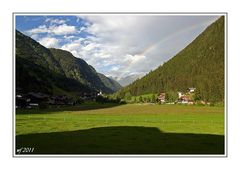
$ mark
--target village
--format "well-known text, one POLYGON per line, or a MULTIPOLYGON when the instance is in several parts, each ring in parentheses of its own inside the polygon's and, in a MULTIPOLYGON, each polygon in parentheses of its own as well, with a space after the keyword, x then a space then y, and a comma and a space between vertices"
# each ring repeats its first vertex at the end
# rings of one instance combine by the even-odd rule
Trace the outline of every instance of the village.
POLYGON ((201 105, 210 105, 210 102, 208 102, 201 100, 196 97, 196 88, 194 87, 189 87, 191 88, 187 88, 185 92, 180 91, 176 92, 161 92, 157 94, 152 94, 152 96, 151 98, 151 94, 150 94, 139 96, 138 100, 136 100, 136 96, 133 98, 135 98, 134 100, 130 99, 134 102, 129 101, 131 102, 129 103, 143 103, 148 104, 146 103, 155 104, 175 104, 192 105, 196 104, 201 105))
MULTIPOLYGON (((194 104, 194 96, 196 88, 192 87, 191 87, 189 88, 188 88, 186 93, 184 93, 179 91, 178 94, 178 99, 172 102, 167 101, 166 98, 166 93, 162 92, 161 92, 157 98, 157 102, 159 102, 161 104, 187 104, 191 105, 194 104)), ((204 103, 205 105, 205 102, 201 101, 203 105, 204 103)))
MULTIPOLYGON (((134 102, 122 99, 111 99, 100 91, 92 92, 86 92, 80 93, 75 97, 71 97, 64 95, 51 95, 38 92, 20 93, 18 92, 16 96, 16 108, 25 108, 29 109, 36 108, 50 108, 66 106, 73 106, 88 102, 98 102, 103 104, 104 103, 122 103, 120 104, 129 103, 145 103, 166 104, 180 104, 191 105, 196 104, 194 97, 196 89, 197 88, 191 87, 187 89, 186 93, 181 92, 177 92, 177 97, 173 99, 170 101, 167 96, 167 93, 163 92, 161 92, 156 96, 154 100, 146 99, 145 98, 137 101, 135 100, 134 102)), ((198 101, 198 104, 203 104, 201 105, 209 104, 211 104, 204 101, 198 101)))
POLYGON ((51 95, 38 92, 30 92, 25 94, 23 93, 17 93, 16 98, 16 108, 29 108, 27 109, 36 108, 48 108, 66 106, 73 106, 77 104, 80 104, 87 101, 96 101, 97 97, 102 95, 102 92, 100 91, 96 91, 98 92, 90 92, 88 93, 86 92, 78 94, 78 97, 69 97, 65 95, 51 95))

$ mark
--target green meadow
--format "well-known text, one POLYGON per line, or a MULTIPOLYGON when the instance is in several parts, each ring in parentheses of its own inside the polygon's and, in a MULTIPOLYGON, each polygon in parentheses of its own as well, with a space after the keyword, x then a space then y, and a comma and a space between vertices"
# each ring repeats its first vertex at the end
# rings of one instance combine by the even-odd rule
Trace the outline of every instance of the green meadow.
MULTIPOLYGON (((224 107, 220 106, 198 106, 176 105, 137 104, 116 105, 112 104, 85 104, 80 106, 38 110, 26 109, 20 109, 16 111, 16 124, 15 128, 16 136, 16 149, 27 148, 34 148, 33 153, 26 152, 25 154, 120 154, 224 154, 224 107)), ((17 152, 15 154, 24 154, 24 153, 17 152)))

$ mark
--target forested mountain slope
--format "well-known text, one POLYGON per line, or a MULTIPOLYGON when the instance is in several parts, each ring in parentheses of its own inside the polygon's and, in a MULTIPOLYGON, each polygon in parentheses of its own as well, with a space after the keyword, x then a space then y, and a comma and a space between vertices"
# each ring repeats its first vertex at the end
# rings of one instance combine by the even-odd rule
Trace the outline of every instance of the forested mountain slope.
POLYGON ((75 94, 92 91, 102 91, 106 93, 111 93, 119 89, 118 85, 113 83, 106 85, 104 81, 102 81, 103 77, 108 78, 103 75, 99 76, 99 75, 93 67, 89 65, 83 60, 79 58, 74 57, 71 53, 63 50, 57 49, 50 49, 46 48, 34 40, 16 30, 16 85, 17 89, 21 89, 25 93, 32 91, 35 92, 39 92, 51 94, 69 94, 67 93, 75 94))
POLYGON ((196 94, 199 99, 207 101, 224 101, 224 17, 222 16, 216 21, 212 24, 204 31, 192 42, 175 56, 164 64, 148 74, 142 78, 134 82, 128 86, 120 90, 117 94, 120 97, 124 97, 126 93, 130 92, 131 95, 140 95, 150 93, 169 92, 186 91, 187 88, 192 87, 196 87, 196 94))

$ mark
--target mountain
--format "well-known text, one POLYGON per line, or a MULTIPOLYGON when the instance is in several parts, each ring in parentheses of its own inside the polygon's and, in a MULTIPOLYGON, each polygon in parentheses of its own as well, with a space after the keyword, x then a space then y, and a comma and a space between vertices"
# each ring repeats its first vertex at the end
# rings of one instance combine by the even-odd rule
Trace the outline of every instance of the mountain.
POLYGON ((118 80, 119 84, 121 84, 121 86, 126 86, 130 84, 136 80, 144 76, 144 74, 131 74, 133 75, 129 75, 125 77, 121 78, 118 80))
POLYGON ((109 93, 116 92, 114 91, 120 87, 115 83, 105 85, 106 82, 102 81, 102 79, 109 79, 103 75, 99 76, 99 75, 93 67, 89 65, 83 60, 75 57, 69 52, 63 50, 57 49, 50 49, 46 48, 34 40, 27 36, 16 30, 16 87, 25 93, 32 91, 35 92, 40 92, 50 94, 56 94, 75 95, 79 93, 97 91, 101 90, 105 93, 109 93))
POLYGON ((106 87, 110 88, 111 90, 115 92, 122 88, 122 87, 118 82, 111 78, 105 76, 104 74, 98 73, 98 75, 99 77, 106 87))
POLYGON ((66 77, 76 80, 85 85, 94 89, 100 90, 106 93, 110 93, 114 92, 119 89, 114 83, 110 84, 106 84, 106 83, 107 82, 102 80, 108 79, 105 75, 98 73, 97 72, 93 67, 89 65, 83 60, 79 58, 74 57, 70 52, 64 50, 56 49, 51 48, 50 50, 54 57, 61 67, 66 77))
POLYGON ((178 91, 186 91, 187 88, 192 87, 196 87, 196 98, 207 101, 224 101, 224 17, 222 16, 216 21, 208 27, 194 40, 186 47, 175 56, 171 59, 159 67, 142 78, 134 82, 128 86, 120 90, 117 94, 120 97, 124 97, 126 93, 133 95, 140 95, 149 93, 170 92, 168 93, 174 92, 175 93, 178 91))
POLYGON ((18 92, 19 90, 24 93, 30 92, 40 92, 50 94, 71 94, 77 92, 82 93, 80 92, 91 91, 93 90, 86 86, 85 86, 77 81, 69 78, 65 77, 62 69, 59 64, 54 58, 50 51, 29 37, 23 34, 16 30, 16 88, 18 92))

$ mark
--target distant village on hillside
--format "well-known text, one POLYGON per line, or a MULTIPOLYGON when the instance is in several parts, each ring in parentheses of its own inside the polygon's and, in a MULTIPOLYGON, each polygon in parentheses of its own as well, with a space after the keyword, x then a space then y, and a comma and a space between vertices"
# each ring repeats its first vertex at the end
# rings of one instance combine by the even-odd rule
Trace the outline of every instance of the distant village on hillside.
MULTIPOLYGON (((169 104, 177 104, 175 103, 182 104, 194 104, 194 96, 193 96, 195 93, 196 88, 192 87, 187 89, 187 93, 179 92, 178 93, 178 100, 177 100, 174 102, 167 103, 166 100, 166 93, 163 92, 159 94, 158 98, 157 96, 157 101, 161 103, 162 104, 166 103, 169 104)), ((202 101, 203 105, 204 104, 206 103, 202 101)))

